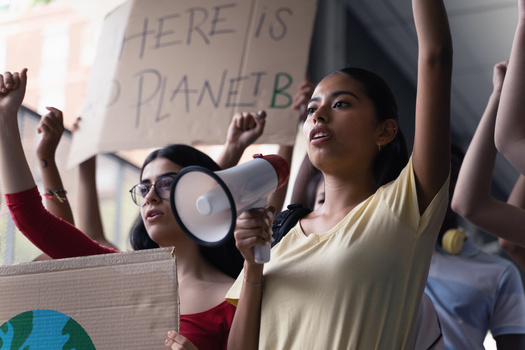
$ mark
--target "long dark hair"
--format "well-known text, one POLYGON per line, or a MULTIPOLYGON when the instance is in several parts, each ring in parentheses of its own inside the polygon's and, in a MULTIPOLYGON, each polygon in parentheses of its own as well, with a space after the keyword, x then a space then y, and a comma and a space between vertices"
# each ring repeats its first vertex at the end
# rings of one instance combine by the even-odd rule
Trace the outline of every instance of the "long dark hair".
POLYGON ((409 157, 405 139, 403 134, 399 128, 398 106, 394 96, 388 84, 379 76, 367 70, 353 67, 346 67, 329 75, 344 73, 361 84, 364 92, 374 105, 377 121, 382 122, 391 119, 395 120, 398 125, 398 131, 394 139, 382 148, 374 161, 374 172, 376 183, 381 186, 397 178, 402 170, 407 164, 409 157))
MULTIPOLYGON (((146 165, 158 158, 165 158, 183 167, 192 166, 201 166, 213 171, 222 170, 217 163, 204 153, 190 146, 181 144, 173 144, 154 151, 148 155, 143 164, 140 176, 142 179, 142 173, 146 165)), ((236 278, 242 269, 244 259, 236 247, 234 238, 232 237, 222 245, 217 247, 208 247, 200 246, 200 251, 204 258, 214 266, 231 277, 236 278)), ((131 228, 129 237, 131 246, 135 250, 158 248, 160 246, 150 238, 147 232, 143 221, 140 214, 131 228)))

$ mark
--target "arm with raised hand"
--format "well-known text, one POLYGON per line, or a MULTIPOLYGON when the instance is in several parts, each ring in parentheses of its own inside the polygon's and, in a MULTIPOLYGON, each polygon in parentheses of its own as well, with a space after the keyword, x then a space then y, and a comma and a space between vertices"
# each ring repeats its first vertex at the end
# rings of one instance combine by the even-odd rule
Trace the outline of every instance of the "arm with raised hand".
MULTIPOLYGON (((314 173, 312 170, 313 166, 310 161, 307 154, 305 155, 298 171, 293 187, 291 198, 291 203, 304 203, 308 194, 306 194, 309 182, 314 173)), ((306 116, 306 107, 314 91, 315 87, 308 78, 300 85, 298 92, 293 96, 293 108, 299 111, 299 119, 303 121, 306 116)))
POLYGON ((79 164, 79 171, 78 196, 78 210, 77 225, 81 231, 85 233, 89 237, 104 246, 116 249, 118 248, 108 241, 104 233, 101 214, 99 206, 99 200, 96 181, 96 155, 79 164))
MULTIPOLYGON (((298 111, 298 122, 302 123, 306 117, 306 106, 312 95, 315 87, 307 77, 300 85, 296 93, 293 98, 292 108, 298 111)), ((269 197, 269 205, 275 207, 275 213, 279 213, 282 209, 290 183, 288 182, 273 194, 269 197)), ((294 145, 281 145, 279 147, 278 154, 286 160, 291 168, 294 149, 294 145)), ((297 181, 304 183, 305 177, 299 172, 295 181, 297 181)), ((295 194, 295 185, 293 190, 295 194)), ((292 204, 294 199, 292 196, 292 204)))
MULTIPOLYGON (((268 199, 269 204, 264 211, 258 210, 249 210, 243 213, 238 217, 235 230, 235 237, 237 247, 245 259, 244 268, 244 281, 242 285, 241 292, 228 340, 228 349, 257 349, 258 345, 261 310, 263 264, 255 263, 253 250, 256 245, 270 244, 271 236, 270 230, 274 214, 280 211, 283 204, 287 186, 283 187, 268 199)), ((310 99, 314 86, 307 80, 302 84, 294 97, 293 108, 299 110, 299 121, 305 120, 306 103, 310 99)), ((281 146, 278 152, 287 162, 291 162, 293 146, 281 146)))
POLYGON ((232 120, 228 129, 226 141, 222 151, 217 161, 217 163, 223 170, 237 165, 245 149, 256 141, 263 133, 266 120, 266 111, 259 111, 257 114, 245 112, 235 114, 232 118, 232 120))
POLYGON ((501 102, 497 115, 495 131, 495 143, 497 148, 513 166, 525 175, 525 159, 522 154, 525 150, 525 99, 522 98, 525 91, 525 0, 518 0, 519 8, 518 23, 516 29, 509 60, 506 78, 501 91, 501 102))
POLYGON ((467 220, 485 231, 518 244, 525 244, 525 235, 521 234, 525 219, 525 211, 513 205, 497 200, 492 197, 490 189, 497 151, 494 142, 494 134, 497 111, 501 105, 500 96, 503 83, 506 76, 507 62, 500 62, 494 66, 493 90, 484 113, 468 148, 462 164, 451 205, 453 210, 467 220))
POLYGON ((27 81, 27 69, 23 69, 20 73, 17 72, 13 73, 7 72, 0 76, 0 174, 2 179, 2 191, 5 193, 14 193, 24 191, 36 186, 23 150, 17 118, 17 113, 21 105, 24 98, 27 81))
POLYGON ((42 134, 42 138, 37 147, 36 153, 39 160, 43 184, 45 190, 46 206, 49 211, 55 215, 65 220, 73 225, 75 224, 71 207, 67 199, 66 194, 55 159, 55 153, 61 138, 64 131, 63 119, 63 115, 61 111, 52 107, 46 107, 49 113, 42 117, 37 131, 42 134))
POLYGON ((450 163, 450 102, 452 63, 452 42, 446 10, 443 1, 431 0, 412 0, 413 10, 419 46, 417 91, 415 125, 415 134, 412 160, 416 179, 416 184, 420 213, 423 213, 434 197, 442 187, 449 175, 450 163))
POLYGON ((103 249, 98 245, 69 223, 49 213, 43 206, 23 150, 17 118, 17 114, 24 97, 27 80, 27 70, 23 69, 20 73, 13 73, 7 72, 0 76, 0 172, 2 188, 6 198, 6 202, 15 223, 22 233, 47 254, 53 258, 60 258, 96 254, 114 251, 103 249))
MULTIPOLYGON (((77 225, 81 231, 85 233, 89 237, 104 246, 116 249, 117 247, 107 240, 104 232, 99 202, 96 179, 96 155, 82 162, 79 166, 78 195, 78 210, 77 225)), ((74 133, 78 129, 81 118, 79 117, 76 121, 73 128, 74 133)))

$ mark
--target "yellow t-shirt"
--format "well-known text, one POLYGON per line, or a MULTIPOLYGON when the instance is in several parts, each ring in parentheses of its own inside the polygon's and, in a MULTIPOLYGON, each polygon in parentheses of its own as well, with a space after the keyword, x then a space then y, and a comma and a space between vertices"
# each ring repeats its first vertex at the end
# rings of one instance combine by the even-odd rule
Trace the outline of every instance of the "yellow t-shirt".
MULTIPOLYGON (((264 277, 259 348, 271 350, 338 349, 413 349, 415 322, 426 280, 433 249, 448 204, 448 180, 444 185, 423 214, 419 214, 414 174, 411 160, 396 180, 378 189, 375 193, 352 210, 332 229, 322 234, 306 236, 298 223, 272 250, 271 260, 264 268, 264 277)), ((239 297, 242 281, 242 273, 225 297, 234 304, 239 297)))

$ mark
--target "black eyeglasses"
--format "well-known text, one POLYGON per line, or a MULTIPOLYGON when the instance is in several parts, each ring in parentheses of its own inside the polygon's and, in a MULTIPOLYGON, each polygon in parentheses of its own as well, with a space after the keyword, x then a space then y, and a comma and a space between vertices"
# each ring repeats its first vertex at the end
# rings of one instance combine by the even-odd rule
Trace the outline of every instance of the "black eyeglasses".
POLYGON ((171 186, 175 177, 176 173, 174 172, 163 175, 158 178, 154 184, 150 184, 142 183, 137 184, 130 189, 131 196, 134 203, 139 206, 143 206, 145 203, 145 198, 150 191, 152 185, 157 196, 163 199, 169 199, 170 196, 171 186))

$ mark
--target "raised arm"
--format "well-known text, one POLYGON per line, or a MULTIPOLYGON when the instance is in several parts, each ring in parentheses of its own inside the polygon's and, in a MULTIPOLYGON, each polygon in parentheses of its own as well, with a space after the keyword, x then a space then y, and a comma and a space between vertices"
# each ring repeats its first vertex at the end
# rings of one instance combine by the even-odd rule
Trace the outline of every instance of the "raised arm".
POLYGON ((99 203, 96 180, 96 155, 83 162, 79 166, 78 199, 78 216, 77 220, 79 229, 92 239, 104 246, 117 249, 112 243, 108 241, 104 233, 99 203))
POLYGON ((38 132, 42 134, 42 138, 37 147, 36 153, 39 160, 43 184, 45 190, 46 206, 50 212, 59 217, 74 225, 74 219, 72 211, 59 173, 55 158, 55 153, 61 138, 64 131, 63 119, 63 115, 61 111, 52 107, 47 107, 49 113, 42 117, 38 130, 38 132))
POLYGON ((525 224, 525 211, 513 205, 494 199, 491 194, 491 182, 497 151, 494 142, 494 132, 498 107, 503 102, 500 102, 500 94, 506 71, 506 62, 500 62, 494 68, 494 89, 489 99, 487 106, 464 158, 459 175, 452 202, 452 209, 467 220, 485 231, 518 244, 525 244, 525 235, 523 235, 523 228, 525 224))
POLYGON ((3 75, 0 75, 0 170, 2 189, 3 193, 15 193, 30 189, 35 186, 35 183, 24 153, 20 136, 17 118, 17 113, 24 98, 27 80, 27 69, 24 68, 20 73, 17 72, 13 73, 7 72, 3 75))
POLYGON ((413 164, 416 180, 420 213, 423 213, 448 177, 450 166, 450 99, 452 64, 452 41, 446 11, 442 0, 413 0, 412 2, 419 47, 417 92, 413 157, 413 164))
MULTIPOLYGON (((313 167, 307 155, 305 155, 298 171, 293 187, 291 198, 291 203, 300 203, 307 207, 305 204, 307 196, 307 188, 312 176, 315 172, 313 167)), ((308 77, 300 86, 298 92, 294 95, 292 107, 298 111, 300 120, 304 121, 306 117, 306 109, 308 102, 311 98, 315 87, 308 77)))
POLYGON ((498 149, 515 168, 519 170, 521 174, 525 174, 525 159, 522 154, 525 150, 525 100, 523 96, 525 92, 525 0, 519 0, 519 11, 518 22, 511 51, 508 67, 508 73, 502 88, 501 97, 501 101, 496 123, 495 140, 498 149))
POLYGON ((115 251, 101 247, 69 223, 49 213, 43 206, 24 153, 18 127, 17 114, 24 97, 27 80, 27 70, 23 69, 20 73, 13 73, 7 72, 0 76, 0 172, 2 188, 6 198, 6 202, 15 223, 22 233, 47 254, 53 258, 59 258, 106 253, 115 251))
POLYGON ((228 129, 226 141, 222 151, 217 161, 217 163, 223 170, 237 165, 245 149, 256 141, 263 133, 266 120, 266 111, 259 111, 257 114, 244 112, 242 113, 236 113, 233 117, 228 129))
MULTIPOLYGON (((99 204, 99 198, 97 189, 96 174, 96 155, 80 163, 78 173, 78 210, 77 225, 79 229, 92 239, 104 246, 117 249, 112 243, 108 241, 104 233, 102 219, 99 204)), ((73 132, 77 131, 81 123, 81 117, 78 117, 73 128, 73 132)))

